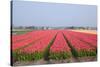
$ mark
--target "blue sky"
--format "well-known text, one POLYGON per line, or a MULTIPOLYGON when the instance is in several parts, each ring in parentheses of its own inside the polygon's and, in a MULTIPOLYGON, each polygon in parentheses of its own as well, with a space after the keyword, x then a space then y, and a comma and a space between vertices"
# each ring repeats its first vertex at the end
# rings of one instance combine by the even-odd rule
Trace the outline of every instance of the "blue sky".
POLYGON ((97 25, 97 6, 93 5, 80 5, 72 4, 56 3, 49 3, 41 2, 25 1, 13 1, 13 22, 14 26, 33 26, 31 25, 38 26, 52 26, 56 27, 63 26, 85 26, 96 27, 97 25))

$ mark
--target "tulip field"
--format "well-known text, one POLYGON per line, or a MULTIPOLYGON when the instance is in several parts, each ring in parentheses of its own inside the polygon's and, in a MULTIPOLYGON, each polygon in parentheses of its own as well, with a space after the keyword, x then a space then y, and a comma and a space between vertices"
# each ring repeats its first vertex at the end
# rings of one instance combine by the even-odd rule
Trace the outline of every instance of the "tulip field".
POLYGON ((53 60, 58 60, 56 61, 67 59, 71 59, 72 57, 76 58, 91 57, 96 57, 97 55, 97 34, 92 34, 80 32, 77 32, 69 30, 33 30, 35 31, 28 32, 24 34, 18 35, 12 35, 12 49, 11 47, 12 52, 12 56, 13 62, 20 61, 38 61, 42 59, 46 61, 53 60))

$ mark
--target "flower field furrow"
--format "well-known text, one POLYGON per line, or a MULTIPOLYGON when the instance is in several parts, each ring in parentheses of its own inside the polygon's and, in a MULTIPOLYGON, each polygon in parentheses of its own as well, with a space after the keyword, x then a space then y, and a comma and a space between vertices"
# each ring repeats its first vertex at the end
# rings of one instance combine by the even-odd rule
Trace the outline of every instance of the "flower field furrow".
POLYGON ((59 33, 58 33, 56 38, 53 44, 50 49, 51 52, 64 52, 68 51, 69 53, 70 49, 67 44, 61 32, 59 33))
POLYGON ((56 37, 56 38, 54 42, 50 48, 50 58, 55 59, 62 59, 69 58, 71 55, 71 51, 63 36, 62 32, 59 32, 56 37))

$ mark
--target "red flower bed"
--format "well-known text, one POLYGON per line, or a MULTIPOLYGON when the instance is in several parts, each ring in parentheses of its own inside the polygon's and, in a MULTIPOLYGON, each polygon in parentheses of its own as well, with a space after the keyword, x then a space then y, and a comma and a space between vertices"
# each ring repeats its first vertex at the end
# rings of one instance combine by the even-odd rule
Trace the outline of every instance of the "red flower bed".
MULTIPOLYGON (((86 43, 82 41, 81 41, 78 39, 74 37, 74 35, 67 33, 70 31, 65 31, 63 32, 66 37, 72 46, 73 47, 75 48, 75 51, 76 49, 80 57, 81 56, 87 56, 94 55, 92 56, 96 55, 96 49, 93 47, 92 47, 86 43)), ((78 36, 82 37, 79 35, 78 35, 78 36)))
POLYGON ((12 49, 15 50, 19 48, 23 47, 30 44, 31 43, 37 42, 38 40, 46 36, 48 34, 44 32, 47 32, 45 31, 35 31, 37 32, 32 32, 26 35, 27 36, 23 35, 22 36, 20 35, 18 36, 13 39, 18 40, 23 39, 25 40, 23 40, 16 42, 12 42, 12 49), (23 38, 28 38, 26 39, 23 38), (42 34, 42 35, 41 36, 41 34, 42 34), (30 36, 30 37, 29 38, 29 36, 30 36))
POLYGON ((18 58, 16 59, 20 61, 23 60, 32 60, 30 61, 37 59, 35 60, 43 58, 46 60, 51 59, 61 60, 62 59, 70 58, 72 54, 73 55, 78 54, 78 57, 89 56, 96 56, 97 46, 97 35, 91 35, 84 33, 75 32, 67 30, 40 30, 31 32, 21 35, 15 36, 16 35, 12 36, 12 44, 13 54, 14 58, 18 58), (96 47, 93 47, 94 45, 96 47), (93 46, 91 46, 92 44, 93 46))
MULTIPOLYGON (((43 55, 45 50, 48 46, 53 37, 55 36, 57 32, 55 31, 51 31, 53 30, 49 31, 45 31, 45 33, 46 37, 43 38, 37 42, 30 45, 24 48, 22 48, 18 51, 13 53, 14 56, 15 54, 15 58, 20 61, 25 60, 23 61, 36 60, 43 58, 44 56, 43 55), (18 55, 17 59, 16 56, 16 55, 18 55)), ((38 37, 39 37, 39 36, 38 35, 38 37)), ((32 40, 32 39, 31 38, 31 40, 32 40)))
POLYGON ((50 53, 51 53, 50 57, 54 59, 61 59, 70 57, 70 49, 63 36, 62 32, 59 32, 57 35, 55 40, 50 49, 50 53))
POLYGON ((26 34, 17 35, 13 35, 12 38, 12 42, 14 43, 21 40, 26 39, 32 35, 30 34, 34 34, 35 32, 33 30, 32 32, 24 33, 26 34))
POLYGON ((24 52, 28 53, 39 52, 43 52, 48 45, 49 43, 55 35, 57 33, 53 31, 54 32, 50 31, 51 32, 47 31, 44 33, 48 35, 47 36, 43 38, 39 41, 34 44, 33 44, 30 46, 23 49, 21 50, 24 52))
POLYGON ((93 34, 81 33, 79 32, 67 31, 68 33, 76 37, 76 38, 80 38, 79 39, 84 41, 92 45, 97 48, 97 35, 93 34))
POLYGON ((64 52, 68 51, 69 53, 70 49, 68 46, 68 45, 65 40, 61 32, 59 33, 58 33, 54 42, 50 49, 51 52, 64 52))

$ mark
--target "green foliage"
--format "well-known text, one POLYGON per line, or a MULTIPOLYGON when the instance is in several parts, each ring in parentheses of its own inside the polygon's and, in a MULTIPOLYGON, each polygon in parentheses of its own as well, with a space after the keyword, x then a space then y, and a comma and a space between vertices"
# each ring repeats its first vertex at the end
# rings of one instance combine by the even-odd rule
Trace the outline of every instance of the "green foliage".
POLYGON ((41 52, 29 53, 23 53, 13 52, 13 58, 14 58, 18 61, 29 61, 38 60, 42 58, 43 58, 43 53, 41 52))
POLYGON ((92 51, 82 50, 78 52, 78 56, 80 57, 91 56, 96 56, 97 55, 95 51, 92 51))
POLYGON ((69 52, 65 52, 53 53, 54 52, 50 53, 50 54, 49 58, 52 59, 57 60, 61 60, 66 59, 71 57, 71 54, 69 52))
POLYGON ((43 58, 43 52, 35 52, 33 55, 33 59, 35 60, 39 60, 43 58))

